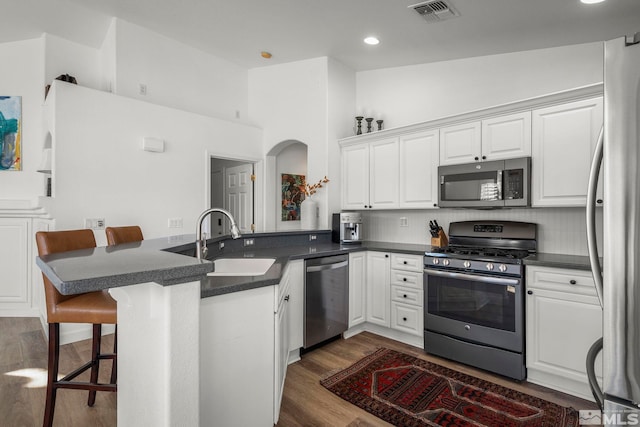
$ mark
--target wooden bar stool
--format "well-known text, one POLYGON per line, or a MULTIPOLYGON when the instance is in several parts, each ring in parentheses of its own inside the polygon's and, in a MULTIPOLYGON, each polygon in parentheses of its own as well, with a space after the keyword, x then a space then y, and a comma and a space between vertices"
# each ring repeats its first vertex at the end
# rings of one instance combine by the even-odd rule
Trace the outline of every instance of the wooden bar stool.
POLYGON ((139 226, 123 226, 121 227, 108 227, 105 229, 107 240, 109 246, 126 243, 142 241, 143 239, 143 235, 141 230, 139 226))
MULTIPOLYGON (((62 295, 43 273, 49 331, 47 392, 43 426, 51 427, 53 422, 57 389, 62 388, 89 390, 88 406, 93 406, 97 391, 105 391, 116 392, 116 344, 112 354, 100 354, 102 324, 117 324, 116 301, 105 291, 97 291, 74 295, 62 295), (60 323, 89 323, 93 325, 92 359, 58 381, 60 334, 60 323), (104 359, 113 359, 113 366, 110 384, 98 383, 99 361, 104 359), (71 381, 87 369, 91 369, 90 382, 71 381)), ((97 247, 92 230, 87 229, 79 230, 44 232, 35 233, 39 256, 56 253, 97 247)), ((117 331, 115 340, 117 344, 117 331)))

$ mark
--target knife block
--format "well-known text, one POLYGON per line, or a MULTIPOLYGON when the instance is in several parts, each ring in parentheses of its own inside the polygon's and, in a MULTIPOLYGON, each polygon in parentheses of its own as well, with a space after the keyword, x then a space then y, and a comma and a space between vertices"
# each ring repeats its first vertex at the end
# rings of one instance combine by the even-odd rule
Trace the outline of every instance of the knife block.
POLYGON ((431 246, 434 247, 446 247, 448 244, 448 240, 446 235, 442 229, 440 229, 437 237, 432 237, 431 240, 431 246))

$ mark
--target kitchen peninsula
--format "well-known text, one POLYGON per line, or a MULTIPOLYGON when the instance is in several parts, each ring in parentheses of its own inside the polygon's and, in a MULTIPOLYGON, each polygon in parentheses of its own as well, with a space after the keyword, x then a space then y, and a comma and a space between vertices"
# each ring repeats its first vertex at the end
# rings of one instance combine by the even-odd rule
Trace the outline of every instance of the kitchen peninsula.
MULTIPOLYGON (((311 258, 348 253, 354 255, 368 251, 402 254, 420 259, 428 248, 423 245, 373 242, 365 242, 360 245, 343 245, 332 243, 330 231, 317 230, 253 234, 240 239, 221 238, 209 240, 209 259, 228 258, 274 258, 276 262, 261 276, 206 276, 215 269, 212 261, 195 259, 195 235, 174 236, 121 245, 49 255, 37 259, 38 265, 62 294, 73 294, 108 288, 118 303, 118 345, 119 349, 118 422, 120 426, 134 425, 142 416, 153 425, 200 425, 213 416, 214 405, 201 405, 202 399, 232 399, 231 394, 220 385, 223 379, 210 372, 212 363, 220 359, 209 354, 216 349, 242 372, 244 360, 254 370, 263 365, 264 385, 261 391, 265 414, 278 412, 264 395, 278 395, 273 386, 274 355, 265 346, 274 346, 274 300, 278 298, 277 285, 284 281, 288 266, 297 264, 300 268, 299 283, 302 278, 302 260, 311 258), (224 346, 235 345, 239 333, 250 333, 258 338, 250 346, 231 349, 224 346), (233 340, 221 341, 211 332, 215 327, 230 331, 233 340)), ((531 264, 554 266, 554 256, 538 254, 531 264)), ((573 257, 571 261, 561 258, 556 261, 577 267, 587 257, 573 257)), ((293 328, 301 327, 302 317, 291 321, 293 328)), ((268 425, 273 421, 262 416, 259 425, 268 425)), ((231 373, 236 367, 226 365, 219 368, 231 373)), ((253 378, 253 385, 256 390, 258 381, 253 378)), ((355 327, 349 335, 359 332, 355 327)), ((235 384, 237 378, 228 380, 235 384)))

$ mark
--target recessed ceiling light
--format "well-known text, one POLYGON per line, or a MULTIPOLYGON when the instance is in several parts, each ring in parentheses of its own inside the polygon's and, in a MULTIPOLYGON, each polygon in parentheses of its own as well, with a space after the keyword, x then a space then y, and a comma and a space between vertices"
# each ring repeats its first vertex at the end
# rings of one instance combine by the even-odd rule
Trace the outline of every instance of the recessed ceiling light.
POLYGON ((369 36, 370 37, 366 37, 364 40, 365 43, 371 45, 375 45, 379 44, 379 39, 373 36, 369 36))
POLYGON ((583 3, 586 4, 594 4, 606 1, 604 0, 579 0, 583 3))
POLYGON ((266 59, 270 59, 272 56, 272 54, 271 53, 266 51, 262 51, 261 54, 262 57, 266 59))

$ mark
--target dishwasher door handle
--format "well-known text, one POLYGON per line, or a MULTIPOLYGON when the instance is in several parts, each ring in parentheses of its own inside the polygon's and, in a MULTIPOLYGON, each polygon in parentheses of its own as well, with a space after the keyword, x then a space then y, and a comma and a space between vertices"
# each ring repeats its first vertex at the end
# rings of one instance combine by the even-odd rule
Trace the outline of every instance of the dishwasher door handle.
POLYGON ((344 261, 338 263, 328 264, 317 266, 310 266, 306 267, 306 272, 316 272, 336 269, 348 266, 348 261, 344 261))

